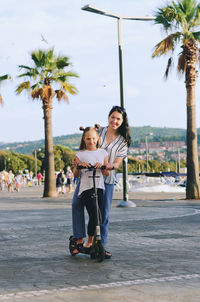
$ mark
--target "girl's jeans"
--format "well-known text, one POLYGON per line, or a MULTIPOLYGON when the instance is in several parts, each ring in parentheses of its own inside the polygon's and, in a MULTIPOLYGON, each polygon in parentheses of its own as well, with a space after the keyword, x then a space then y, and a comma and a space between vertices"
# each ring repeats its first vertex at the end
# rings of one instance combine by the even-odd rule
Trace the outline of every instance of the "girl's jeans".
MULTIPOLYGON (((78 193, 80 182, 78 181, 74 194, 72 201, 72 218, 73 230, 73 234, 75 238, 81 238, 86 237, 85 228, 85 227, 84 204, 82 203, 80 198, 78 198, 78 193)), ((109 223, 109 212, 111 207, 113 194, 114 186, 113 184, 106 184, 105 182, 105 189, 103 197, 103 201, 101 209, 102 221, 102 222, 100 227, 101 231, 102 242, 105 246, 107 242, 109 223)))

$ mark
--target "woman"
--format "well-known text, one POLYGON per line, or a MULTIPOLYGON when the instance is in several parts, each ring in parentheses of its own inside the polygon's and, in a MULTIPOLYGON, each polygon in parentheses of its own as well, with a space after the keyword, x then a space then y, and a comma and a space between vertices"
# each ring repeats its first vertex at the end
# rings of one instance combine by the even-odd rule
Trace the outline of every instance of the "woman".
MULTIPOLYGON (((118 169, 122 161, 127 155, 127 150, 129 146, 131 141, 130 132, 127 115, 125 109, 121 107, 117 106, 113 106, 109 113, 108 120, 108 126, 106 127, 100 128, 99 132, 101 140, 100 147, 106 150, 108 154, 108 163, 106 167, 110 171, 110 175, 105 178, 105 189, 103 199, 103 205, 101 209, 102 220, 101 227, 101 232, 102 242, 106 247, 107 241, 109 222, 109 213, 112 201, 114 186, 116 170, 118 169)), ((77 239, 76 243, 76 249, 75 253, 80 251, 77 250, 82 247, 83 243, 83 238, 86 236, 85 231, 84 206, 78 198, 79 183, 77 185, 72 202, 72 214, 73 232, 73 236, 77 239)), ((105 258, 107 259, 111 258, 112 254, 105 250, 105 258)))

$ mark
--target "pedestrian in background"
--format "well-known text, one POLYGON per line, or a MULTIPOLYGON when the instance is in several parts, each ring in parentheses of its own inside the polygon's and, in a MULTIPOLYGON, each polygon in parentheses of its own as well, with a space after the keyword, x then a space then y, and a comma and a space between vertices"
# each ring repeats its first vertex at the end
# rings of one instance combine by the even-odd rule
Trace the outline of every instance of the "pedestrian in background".
POLYGON ((68 188, 68 193, 72 192, 72 185, 73 177, 73 173, 70 166, 67 166, 66 174, 66 178, 67 180, 66 185, 68 188))

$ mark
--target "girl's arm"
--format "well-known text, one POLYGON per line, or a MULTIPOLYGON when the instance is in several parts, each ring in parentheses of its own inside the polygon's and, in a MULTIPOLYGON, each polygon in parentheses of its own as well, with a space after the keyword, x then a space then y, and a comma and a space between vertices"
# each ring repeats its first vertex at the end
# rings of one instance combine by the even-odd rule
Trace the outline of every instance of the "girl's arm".
POLYGON ((80 173, 81 171, 77 169, 77 165, 80 164, 80 161, 78 157, 76 155, 74 159, 73 158, 73 173, 75 178, 76 178, 80 177, 80 173), (77 164, 74 165, 75 162, 77 164))
POLYGON ((84 168, 89 168, 90 166, 90 164, 86 162, 81 162, 79 158, 76 156, 75 157, 73 160, 73 167, 74 165, 73 171, 74 177, 78 178, 80 175, 81 171, 77 169, 77 165, 80 165, 86 167, 84 168))

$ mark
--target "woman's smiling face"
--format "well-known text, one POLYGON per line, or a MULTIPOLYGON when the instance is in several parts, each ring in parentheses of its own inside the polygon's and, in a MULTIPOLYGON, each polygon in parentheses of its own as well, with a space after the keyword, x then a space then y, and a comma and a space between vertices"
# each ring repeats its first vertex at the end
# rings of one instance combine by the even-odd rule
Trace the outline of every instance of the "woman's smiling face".
POLYGON ((122 114, 117 111, 114 111, 109 117, 108 122, 109 120, 109 125, 113 130, 117 130, 122 124, 123 122, 123 118, 122 114))

